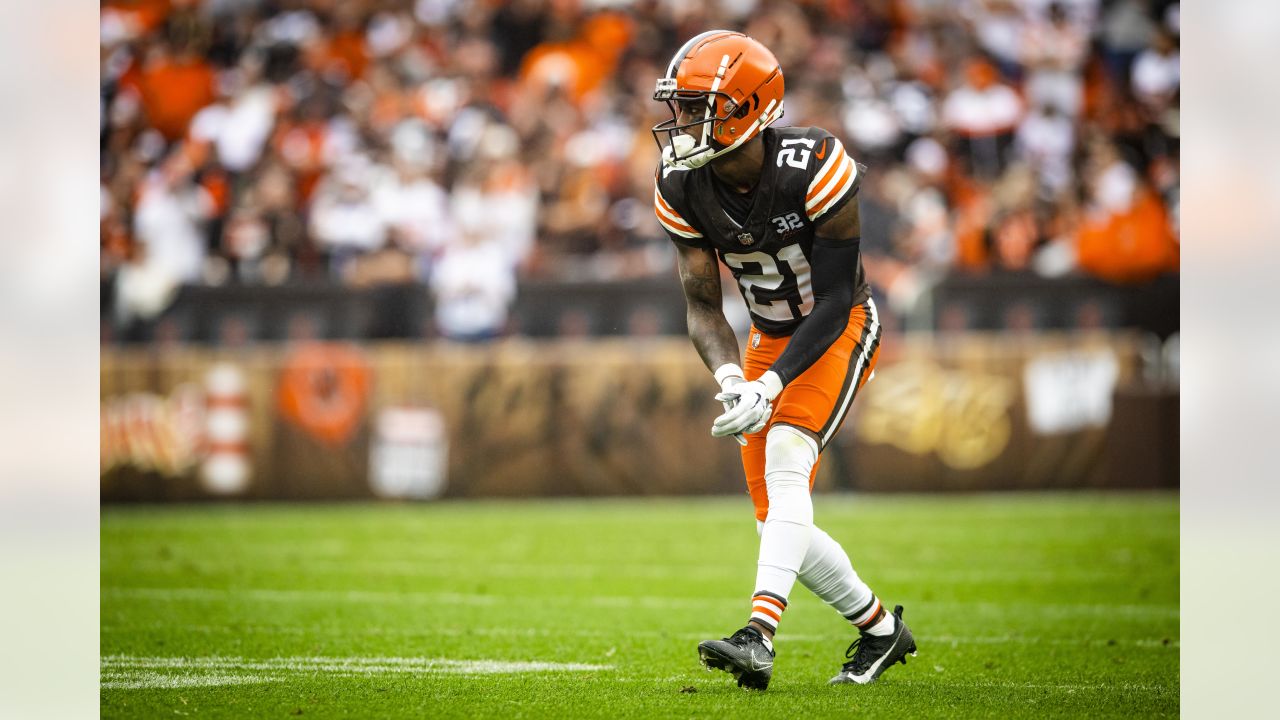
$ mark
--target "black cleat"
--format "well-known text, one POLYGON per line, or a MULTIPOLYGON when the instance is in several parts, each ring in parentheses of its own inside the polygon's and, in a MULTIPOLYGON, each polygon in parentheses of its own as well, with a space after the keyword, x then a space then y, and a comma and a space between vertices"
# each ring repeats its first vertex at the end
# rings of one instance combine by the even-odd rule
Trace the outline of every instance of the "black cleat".
POLYGON ((739 687, 765 691, 771 679, 775 652, 767 646, 761 633, 753 627, 747 626, 734 633, 731 637, 720 640, 709 640, 701 642, 698 647, 700 661, 706 668, 723 670, 732 674, 737 680, 739 687))
POLYGON ((895 624, 894 632, 885 636, 877 636, 862 632, 859 638, 854 640, 846 652, 847 661, 840 672, 830 680, 828 684, 867 684, 873 682, 891 666, 899 661, 905 665, 907 655, 916 656, 917 650, 913 635, 902 619, 903 607, 900 605, 895 607, 893 615, 895 624))

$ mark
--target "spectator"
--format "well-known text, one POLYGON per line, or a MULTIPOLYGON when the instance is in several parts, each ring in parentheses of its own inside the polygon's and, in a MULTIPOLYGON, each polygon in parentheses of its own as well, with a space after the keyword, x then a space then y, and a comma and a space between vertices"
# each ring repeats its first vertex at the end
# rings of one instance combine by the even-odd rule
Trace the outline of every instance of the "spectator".
POLYGON ((1145 187, 1137 173, 1120 156, 1113 145, 1104 140, 1097 140, 1090 151, 1086 182, 1090 192, 1090 207, 1078 235, 1077 250, 1081 267, 1087 271, 1112 282, 1127 283, 1148 281, 1163 271, 1177 268, 1177 252, 1166 214, 1157 197, 1145 187))
POLYGON ((455 184, 451 208, 460 236, 485 237, 504 253, 508 266, 517 267, 529 257, 534 243, 537 202, 534 187, 526 169, 515 160, 516 140, 513 131, 504 125, 492 124, 483 133, 478 145, 478 159, 455 184))
POLYGON ((995 68, 985 60, 970 60, 965 69, 963 82, 947 96, 943 109, 943 116, 946 126, 958 135, 961 142, 962 154, 967 157, 973 173, 982 178, 994 178, 1004 167, 1004 151, 1023 112, 1022 102, 1016 92, 1009 86, 999 82, 995 68))
POLYGON ((1072 162, 1076 141, 1074 123, 1053 104, 1046 104, 1034 108, 1024 119, 1018 128, 1016 141, 1021 156, 1027 159, 1037 174, 1040 186, 1047 196, 1057 198, 1069 189, 1074 178, 1072 162))
POLYGON ((198 112, 216 99, 216 80, 213 68, 200 56, 200 49, 189 43, 175 49, 163 44, 157 46, 149 53, 140 76, 133 87, 139 93, 150 126, 158 131, 167 141, 175 141, 185 137, 189 123, 198 112))
POLYGON ((430 275, 430 287, 435 298, 437 329, 443 337, 464 342, 482 342, 499 336, 506 329, 510 303, 514 300, 516 287, 515 270, 505 249, 498 238, 464 230, 456 242, 447 247, 430 275))
POLYGON ((147 246, 139 244, 131 247, 131 252, 112 280, 114 302, 112 316, 113 325, 126 340, 145 338, 147 330, 172 303, 176 295, 179 285, 175 278, 162 264, 152 261, 147 254, 147 246))
POLYGON ((1034 106, 1051 105, 1064 114, 1075 117, 1082 109, 1083 79, 1080 72, 1088 51, 1088 38, 1085 28, 1071 19, 1066 5, 1060 1, 1047 5, 1047 19, 1031 22, 1023 39, 1022 57, 1028 69, 1026 87, 1027 100, 1034 106))
POLYGON ((224 74, 216 101, 206 106, 193 116, 190 130, 191 140, 212 144, 219 164, 225 169, 238 174, 249 170, 260 160, 265 145, 274 126, 278 102, 275 89, 261 80, 261 64, 254 62, 245 62, 236 70, 224 74))
POLYGON ((430 170, 436 163, 436 151, 424 123, 416 120, 404 120, 392 132, 392 167, 373 178, 372 200, 383 223, 395 236, 398 245, 411 253, 429 255, 437 252, 456 235, 447 193, 433 178, 430 170))
POLYGON ((1104 14, 1101 24, 1101 36, 1103 41, 1104 57, 1113 78, 1122 83, 1127 83, 1134 58, 1150 44, 1157 25, 1150 15, 1150 0, 1116 0, 1104 14))
POLYGON ((330 271, 339 279, 352 267, 352 261, 359 255, 381 249, 387 237, 386 225, 371 196, 370 187, 375 170, 364 155, 355 154, 345 159, 332 177, 327 180, 317 189, 311 212, 311 230, 319 244, 330 256, 330 271))
POLYGON ((1000 67, 1001 73, 1007 77, 1016 78, 1020 76, 1023 49, 1022 42, 1026 26, 1026 19, 1020 7, 1012 0, 978 0, 967 4, 975 38, 985 52, 989 54, 1000 67))
POLYGON ((206 249, 202 226, 212 213, 213 203, 208 193, 194 181, 192 163, 187 147, 178 144, 168 155, 158 168, 149 173, 141 188, 134 214, 134 232, 142 251, 137 254, 137 262, 148 264, 150 271, 167 276, 174 284, 197 282, 202 272, 206 249))
POLYGON ((1155 33, 1152 45, 1140 53, 1134 63, 1132 71, 1132 85, 1135 95, 1152 110, 1158 112, 1168 107, 1179 88, 1180 80, 1180 56, 1174 39, 1170 33, 1164 30, 1160 30, 1155 33))

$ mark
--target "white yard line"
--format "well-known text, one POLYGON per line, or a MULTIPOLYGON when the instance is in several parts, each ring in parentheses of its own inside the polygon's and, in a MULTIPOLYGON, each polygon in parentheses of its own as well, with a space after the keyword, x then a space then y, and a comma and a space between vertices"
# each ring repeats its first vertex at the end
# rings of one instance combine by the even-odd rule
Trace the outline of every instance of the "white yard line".
POLYGON ((267 671, 278 670, 308 672, 314 671, 355 674, 412 673, 435 672, 453 674, 505 674, 539 672, 584 672, 612 670, 612 665, 529 661, 461 660, 442 658, 367 657, 289 657, 262 659, 216 656, 194 657, 142 657, 123 655, 109 655, 101 658, 102 669, 120 670, 125 668, 162 669, 209 669, 267 671))
POLYGON ((217 656, 193 657, 147 657, 124 655, 106 655, 100 659, 102 689, 163 689, 260 683, 283 681, 290 675, 323 673, 334 676, 351 677, 393 674, 443 674, 472 676, 512 674, 613 671, 613 665, 530 661, 464 660, 441 658, 369 657, 282 657, 263 659, 217 656))
POLYGON ((195 687, 207 687, 276 682, 282 678, 272 676, 237 674, 221 674, 217 673, 177 675, 148 671, 111 672, 104 670, 101 675, 100 688, 105 689, 171 689, 195 687))

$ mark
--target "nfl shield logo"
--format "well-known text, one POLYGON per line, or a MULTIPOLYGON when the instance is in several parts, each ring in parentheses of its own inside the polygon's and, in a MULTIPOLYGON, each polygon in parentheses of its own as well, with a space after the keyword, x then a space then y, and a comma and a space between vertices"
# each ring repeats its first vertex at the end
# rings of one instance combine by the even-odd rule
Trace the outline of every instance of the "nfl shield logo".
POLYGON ((754 241, 752 234, 748 232, 744 232, 738 234, 737 238, 740 243, 745 246, 751 245, 754 241))

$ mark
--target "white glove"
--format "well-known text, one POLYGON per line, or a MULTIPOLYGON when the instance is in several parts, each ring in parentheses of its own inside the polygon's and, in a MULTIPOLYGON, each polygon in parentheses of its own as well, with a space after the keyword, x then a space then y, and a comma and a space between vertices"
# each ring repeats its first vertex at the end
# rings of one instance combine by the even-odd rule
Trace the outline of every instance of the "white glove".
MULTIPOLYGON (((722 392, 717 395, 717 399, 721 399, 721 395, 729 393, 732 386, 746 382, 743 371, 738 365, 729 363, 721 366, 715 372, 715 378, 719 382, 722 392)), ((732 435, 739 445, 746 446, 747 442, 741 433, 737 433, 732 435)), ((734 406, 735 402, 722 399, 723 409, 727 412, 734 406)))
POLYGON ((722 387, 722 392, 715 397, 725 403, 731 403, 731 407, 713 422, 712 436, 719 437, 738 434, 749 434, 758 432, 764 428, 772 412, 771 401, 780 393, 782 386, 780 378, 772 371, 768 371, 757 381, 736 383, 726 390, 722 387))

